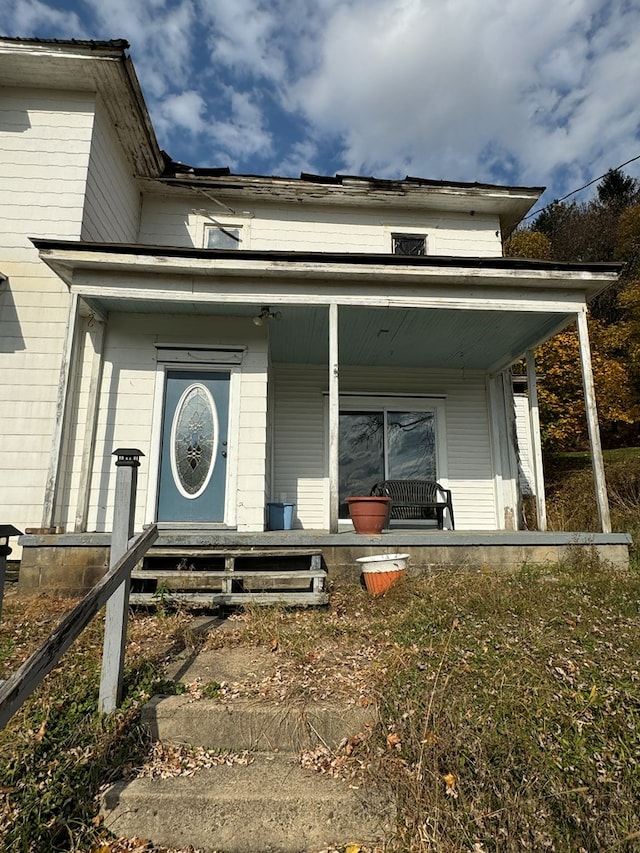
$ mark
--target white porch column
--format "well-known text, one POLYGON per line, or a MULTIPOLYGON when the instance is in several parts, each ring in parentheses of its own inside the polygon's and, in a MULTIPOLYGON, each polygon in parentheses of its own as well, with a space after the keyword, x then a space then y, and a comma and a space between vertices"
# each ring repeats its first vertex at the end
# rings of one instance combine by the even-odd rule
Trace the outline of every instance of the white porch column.
POLYGON ((529 403, 529 412, 535 487, 536 493, 537 519, 538 529, 542 531, 547 530, 546 502, 539 414, 535 360, 534 350, 527 350, 526 357, 529 403))
POLYGON ((517 460, 514 443, 515 437, 515 415, 510 371, 506 370, 489 379, 489 398, 491 414, 493 460, 496 484, 496 500, 498 529, 515 530, 519 529, 518 488, 517 479, 518 475, 517 460))
POLYGON ((105 323, 94 317, 89 320, 89 326, 86 331, 85 346, 90 339, 93 350, 91 357, 91 372, 89 384, 85 429, 82 450, 82 459, 74 528, 76 532, 85 532, 87 528, 90 494, 91 476, 93 468, 99 397, 103 367, 103 350, 105 323))
POLYGON ((68 405, 74 373, 75 354, 77 350, 79 297, 75 293, 71 295, 66 332, 62 353, 56 404, 56 414, 51 446, 49 465, 45 489, 42 521, 41 528, 49 528, 54 525, 55 515, 55 505, 61 466, 62 448, 68 405))
POLYGON ((588 331, 587 312, 586 307, 577 314, 577 323, 582 371, 583 387, 595 489, 599 520, 602 532, 611 532, 611 525, 603 458, 599 428, 588 331))
POLYGON ((339 372, 338 339, 338 303, 331 303, 329 307, 329 529, 331 533, 337 533, 339 525, 339 495, 338 491, 339 469, 339 372))

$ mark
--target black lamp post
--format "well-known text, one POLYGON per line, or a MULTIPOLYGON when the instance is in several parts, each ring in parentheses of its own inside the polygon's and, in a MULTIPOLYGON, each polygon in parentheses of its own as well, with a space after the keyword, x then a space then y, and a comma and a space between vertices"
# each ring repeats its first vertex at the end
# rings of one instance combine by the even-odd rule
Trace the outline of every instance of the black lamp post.
POLYGON ((9 537, 22 535, 22 531, 9 524, 0 524, 0 619, 2 615, 2 604, 4 592, 4 585, 6 569, 6 562, 8 555, 12 553, 12 550, 8 543, 9 537))

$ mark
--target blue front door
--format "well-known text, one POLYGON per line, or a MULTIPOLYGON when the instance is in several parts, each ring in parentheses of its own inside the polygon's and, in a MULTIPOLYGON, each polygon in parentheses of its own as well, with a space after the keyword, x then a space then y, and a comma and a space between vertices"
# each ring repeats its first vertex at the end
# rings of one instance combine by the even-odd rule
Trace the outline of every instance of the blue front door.
POLYGON ((167 371, 164 408, 158 498, 158 521, 224 523, 227 466, 230 372, 178 370, 167 371))

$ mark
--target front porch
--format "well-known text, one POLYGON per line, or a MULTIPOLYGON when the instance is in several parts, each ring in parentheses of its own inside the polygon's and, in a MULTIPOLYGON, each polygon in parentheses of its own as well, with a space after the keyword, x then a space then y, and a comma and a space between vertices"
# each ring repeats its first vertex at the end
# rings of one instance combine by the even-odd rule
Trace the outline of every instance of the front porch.
MULTIPOLYGON (((175 554, 176 565, 183 559, 204 551, 251 550, 262 551, 287 549, 320 550, 331 581, 358 582, 360 571, 356 558, 382 553, 409 553, 409 574, 416 574, 443 569, 515 571, 524 565, 541 566, 559 563, 576 553, 593 554, 616 569, 628 569, 631 537, 624 533, 512 531, 450 531, 406 529, 390 529, 377 536, 369 536, 347 531, 333 534, 323 530, 294 530, 247 533, 200 528, 187 530, 163 529, 150 553, 175 554)), ((35 589, 63 594, 74 594, 93 585, 105 573, 109 560, 110 535, 106 533, 31 534, 21 537, 22 555, 19 583, 22 590, 35 589)))

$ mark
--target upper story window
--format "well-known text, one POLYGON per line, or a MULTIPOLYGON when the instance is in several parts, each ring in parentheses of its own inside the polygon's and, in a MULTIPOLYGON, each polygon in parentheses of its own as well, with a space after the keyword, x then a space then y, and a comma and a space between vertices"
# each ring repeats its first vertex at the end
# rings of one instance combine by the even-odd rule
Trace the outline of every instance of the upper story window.
POLYGON ((235 226, 218 225, 214 226, 205 226, 205 244, 206 248, 215 249, 239 249, 241 245, 241 227, 235 226))
POLYGON ((400 234, 392 233, 392 253, 402 255, 426 255, 426 237, 424 234, 420 235, 414 234, 400 234))

